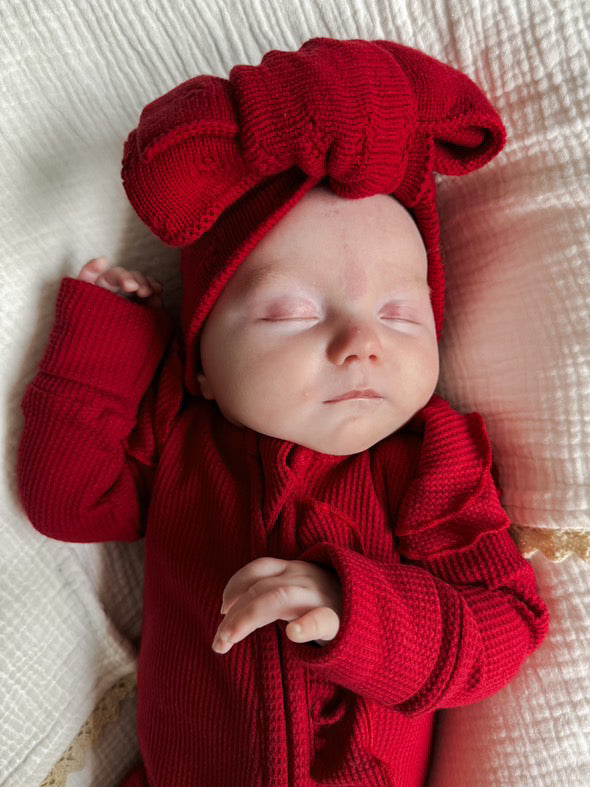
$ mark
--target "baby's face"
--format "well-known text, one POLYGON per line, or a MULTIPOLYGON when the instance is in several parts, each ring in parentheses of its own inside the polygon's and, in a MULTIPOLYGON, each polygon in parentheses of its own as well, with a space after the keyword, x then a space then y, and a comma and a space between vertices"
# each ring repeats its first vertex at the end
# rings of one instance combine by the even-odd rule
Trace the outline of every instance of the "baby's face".
POLYGON ((387 194, 354 200, 342 199, 323 186, 311 190, 260 242, 242 264, 214 306, 202 330, 200 347, 202 370, 199 380, 204 397, 214 400, 230 422, 328 454, 349 455, 365 450, 402 426, 431 398, 439 375, 438 348, 427 280, 426 252, 419 232, 407 210, 387 194))

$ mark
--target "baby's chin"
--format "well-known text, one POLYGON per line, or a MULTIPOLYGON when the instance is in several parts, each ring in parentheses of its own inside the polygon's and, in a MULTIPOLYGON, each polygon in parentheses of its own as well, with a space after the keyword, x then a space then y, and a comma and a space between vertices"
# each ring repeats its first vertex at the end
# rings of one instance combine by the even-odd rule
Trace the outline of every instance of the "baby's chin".
POLYGON ((336 456, 350 456, 367 450, 382 440, 389 436, 392 432, 368 437, 364 435, 323 439, 294 441, 321 454, 336 456))
POLYGON ((404 424, 398 422, 372 427, 361 421, 342 424, 336 429, 320 434, 303 434, 275 435, 313 450, 319 453, 334 456, 350 456, 369 449, 392 434, 404 424))
POLYGON ((268 415, 265 419, 259 412, 236 415, 222 412, 226 419, 240 428, 246 427, 261 434, 297 444, 322 454, 334 456, 350 456, 367 450, 394 433, 409 421, 422 404, 415 408, 386 406, 384 401, 377 404, 364 400, 357 403, 335 404, 343 410, 318 418, 314 411, 311 418, 302 418, 294 424, 294 419, 277 418, 268 415), (377 408, 379 412, 368 412, 372 408, 377 408))

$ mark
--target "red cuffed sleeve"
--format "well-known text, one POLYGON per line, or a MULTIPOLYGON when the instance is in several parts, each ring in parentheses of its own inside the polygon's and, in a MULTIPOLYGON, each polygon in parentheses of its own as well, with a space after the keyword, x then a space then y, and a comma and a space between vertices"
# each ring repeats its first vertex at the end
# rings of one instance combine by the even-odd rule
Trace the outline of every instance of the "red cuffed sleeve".
POLYGON ((95 285, 67 277, 62 280, 56 303, 55 320, 43 359, 22 400, 24 425, 17 456, 17 478, 22 504, 35 529, 58 540, 82 542, 137 539, 144 531, 158 453, 182 401, 180 364, 172 317, 164 310, 135 303, 95 285))

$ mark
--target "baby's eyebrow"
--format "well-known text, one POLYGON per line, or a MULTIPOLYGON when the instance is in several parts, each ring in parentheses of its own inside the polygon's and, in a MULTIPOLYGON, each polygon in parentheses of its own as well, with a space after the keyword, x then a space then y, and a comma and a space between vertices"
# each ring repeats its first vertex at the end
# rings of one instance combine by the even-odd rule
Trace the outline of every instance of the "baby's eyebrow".
MULTIPOLYGON (((274 263, 265 263, 244 273, 240 287, 243 294, 247 294, 252 292, 259 287, 270 281, 275 281, 282 282, 286 284, 292 284, 294 280, 289 275, 278 269, 274 263)), ((401 281, 398 286, 402 289, 424 292, 430 296, 431 290, 425 278, 420 276, 417 276, 401 281)))
POLYGON ((432 289, 428 284, 427 280, 421 277, 417 277, 411 280, 410 285, 411 286, 421 291, 423 291, 430 295, 432 291, 432 289))
POLYGON ((273 280, 282 280, 287 283, 293 280, 285 274, 275 268, 277 267, 269 262, 256 268, 251 269, 244 274, 240 287, 243 293, 248 293, 252 291, 268 281, 273 280))
POLYGON ((401 294, 408 293, 408 292, 412 293, 427 294, 429 297, 432 291, 426 279, 418 276, 415 277, 401 280, 396 284, 394 289, 401 294))

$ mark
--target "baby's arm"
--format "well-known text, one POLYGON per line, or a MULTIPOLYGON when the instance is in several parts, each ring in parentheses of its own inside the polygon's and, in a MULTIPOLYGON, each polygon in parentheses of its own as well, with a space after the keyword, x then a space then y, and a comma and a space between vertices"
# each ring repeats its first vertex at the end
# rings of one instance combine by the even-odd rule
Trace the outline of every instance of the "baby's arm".
POLYGON ((378 560, 346 547, 323 542, 309 548, 297 558, 333 568, 341 580, 343 597, 341 623, 337 636, 319 652, 290 642, 298 657, 319 675, 393 710, 412 716, 442 708, 471 704, 492 695, 513 679, 525 659, 542 643, 548 631, 549 617, 547 607, 537 590, 533 569, 520 553, 507 531, 510 523, 500 504, 491 472, 489 444, 481 418, 456 414, 440 404, 441 423, 453 426, 432 436, 432 453, 424 448, 423 474, 418 476, 399 512, 397 533, 403 562, 378 560), (454 432, 458 436, 457 449, 446 450, 454 432))
MULTIPOLYGON (((140 536, 145 525, 148 503, 157 459, 159 423, 171 423, 168 414, 161 413, 157 402, 160 382, 174 364, 169 346, 175 325, 171 317, 161 306, 160 287, 141 280, 141 275, 115 268, 107 272, 108 260, 100 258, 84 265, 77 279, 63 278, 56 302, 56 319, 37 374, 27 387, 22 403, 25 422, 17 457, 17 475, 22 503, 34 527, 48 536, 67 541, 131 540, 140 536), (118 294, 132 278, 135 283, 135 302, 118 294), (165 364, 158 369, 166 352, 165 364)), ((178 405, 177 397, 166 397, 166 408, 178 405)))

